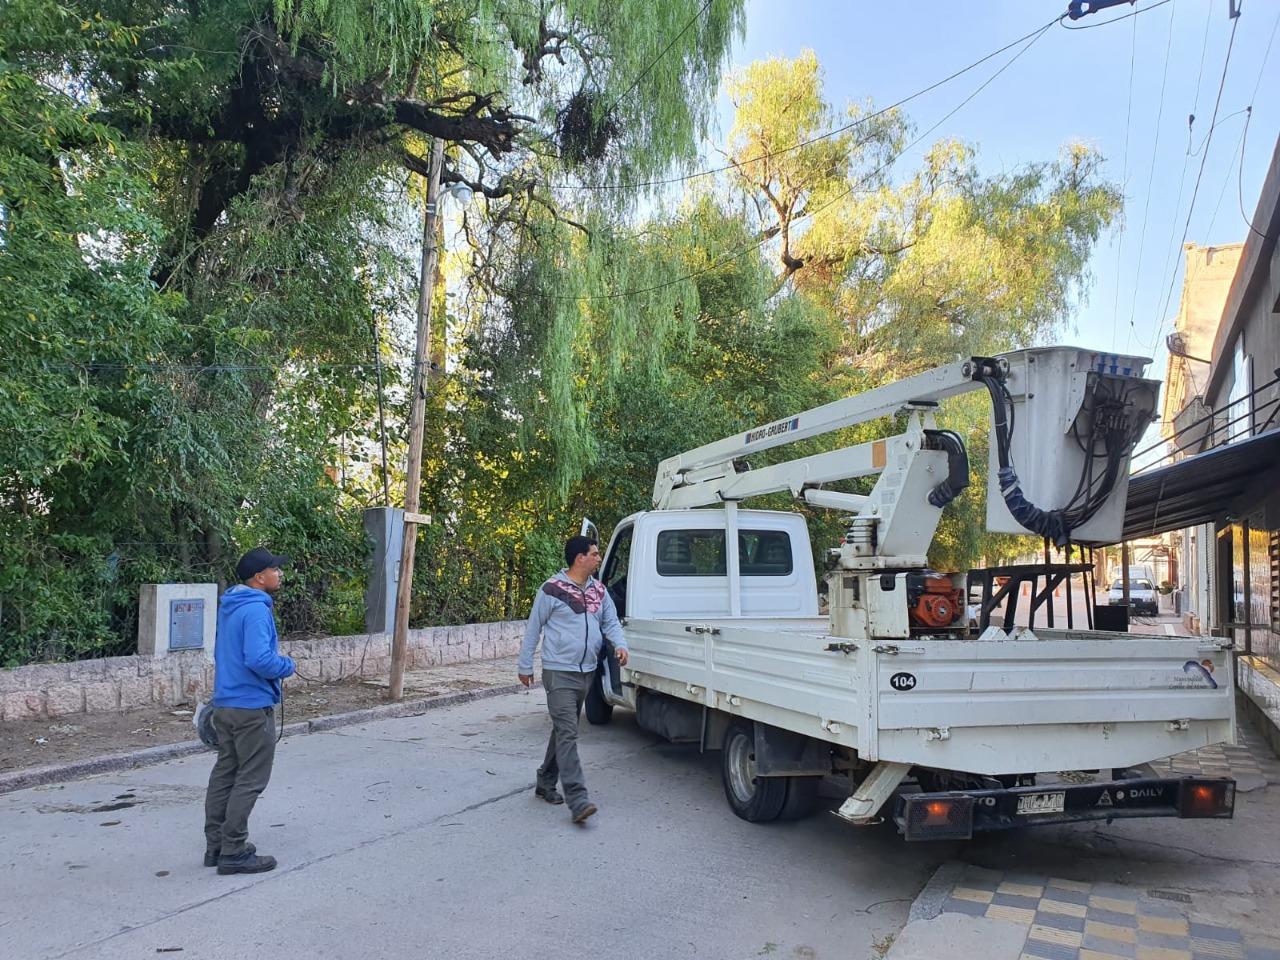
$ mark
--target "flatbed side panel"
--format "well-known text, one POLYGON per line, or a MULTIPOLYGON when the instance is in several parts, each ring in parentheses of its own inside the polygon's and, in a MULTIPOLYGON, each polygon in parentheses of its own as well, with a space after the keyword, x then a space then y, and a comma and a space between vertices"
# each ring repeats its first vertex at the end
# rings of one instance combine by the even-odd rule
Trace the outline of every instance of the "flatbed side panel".
POLYGON ((667 684, 652 683, 645 678, 662 678, 686 685, 685 698, 768 722, 806 735, 855 746, 860 714, 854 660, 825 651, 829 636, 796 632, 645 620, 628 620, 627 633, 631 656, 629 675, 640 674, 639 685, 672 692, 667 684), (702 629, 702 633, 688 632, 686 626, 702 629), (771 708, 764 714, 757 707, 771 708))
POLYGON ((902 641, 896 654, 877 653, 874 671, 879 750, 883 759, 986 774, 1039 772, 1134 765, 1233 738, 1235 710, 1231 655, 1219 643, 1205 639, 1094 637, 1082 639, 987 641, 902 641))

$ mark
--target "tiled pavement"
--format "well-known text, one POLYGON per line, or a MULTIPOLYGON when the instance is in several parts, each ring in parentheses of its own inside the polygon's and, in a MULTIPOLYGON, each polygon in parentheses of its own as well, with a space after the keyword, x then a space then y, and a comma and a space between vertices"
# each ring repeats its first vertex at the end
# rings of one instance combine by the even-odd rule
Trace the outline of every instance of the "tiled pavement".
POLYGON ((1231 776, 1242 781, 1252 779, 1280 785, 1280 761, 1271 751, 1265 740, 1242 719, 1238 725, 1238 745, 1214 745, 1151 764, 1158 773, 1164 775, 1188 775, 1231 776))
POLYGON ((1192 896, 1174 892, 1151 891, 1110 883, 1087 883, 1047 877, 1019 876, 969 866, 946 900, 943 910, 1018 924, 1028 930, 1021 960, 1280 960, 1280 940, 1201 920, 1192 896))
MULTIPOLYGON (((1043 876, 1010 874, 969 866, 950 892, 942 910, 1019 924, 1028 930, 1021 960, 1275 960, 1280 960, 1280 917, 1273 937, 1219 923, 1191 894, 1173 891, 1147 890, 1111 883, 1088 883, 1043 876)), ((1152 765, 1161 774, 1228 775, 1260 785, 1280 782, 1280 763, 1262 738, 1245 723, 1239 723, 1239 745, 1217 746, 1183 754, 1152 765)))

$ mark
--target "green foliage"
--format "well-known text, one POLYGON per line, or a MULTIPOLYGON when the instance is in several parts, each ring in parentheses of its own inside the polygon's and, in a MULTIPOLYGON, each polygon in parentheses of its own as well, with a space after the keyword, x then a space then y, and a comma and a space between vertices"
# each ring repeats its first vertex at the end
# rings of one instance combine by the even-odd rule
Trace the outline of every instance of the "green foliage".
MULTIPOLYGON (((437 520, 420 533, 412 619, 415 624, 518 618, 585 513, 605 531, 650 502, 655 464, 668 455, 972 351, 991 352, 1044 337, 1081 293, 1088 252, 1117 209, 1115 191, 1098 181, 1096 155, 1082 149, 996 177, 981 176, 971 147, 939 143, 918 169, 895 181, 885 164, 911 136, 906 117, 828 107, 813 56, 750 66, 730 84, 740 113, 728 146, 739 168, 723 184, 638 220, 630 212, 644 191, 558 192, 547 184, 614 185, 660 174, 694 157, 742 6, 738 0, 564 0, 537 10, 524 0, 378 0, 225 0, 213 4, 12 0, 0 9, 0 349, 0 663, 123 652, 133 645, 138 584, 170 580, 226 581, 241 550, 263 542, 294 557, 279 610, 288 632, 351 632, 361 628, 365 552, 359 510, 400 494, 420 211, 417 185, 404 183, 405 154, 424 155, 431 130, 448 132, 448 168, 489 188, 461 225, 469 243, 437 298, 434 354, 447 360, 429 393, 422 508, 437 520), (593 149, 556 156, 556 119, 573 96, 587 111, 593 149), (376 357, 382 361, 391 477, 381 467, 376 357), (762 161, 755 158, 855 118, 854 130, 762 161)), ((933 562, 954 568, 1008 547, 981 530, 980 472, 939 533, 933 562)), ((985 461, 981 402, 951 407, 946 422, 967 436, 975 465, 985 461)), ((787 456, 869 438, 888 429, 880 423, 787 450, 787 456)), ((814 515, 815 548, 835 543, 841 519, 814 515)))
MULTIPOLYGON (((876 115, 869 103, 837 111, 823 99, 821 70, 811 52, 792 60, 772 59, 751 65, 729 83, 739 113, 730 141, 735 183, 752 200, 761 233, 774 241, 782 276, 815 306, 843 320, 841 355, 871 386, 970 355, 993 354, 1042 341, 1063 326, 1084 294, 1090 250, 1121 209, 1119 190, 1100 179, 1101 158, 1089 148, 1074 143, 1054 162, 1034 163, 994 177, 979 172, 974 148, 950 140, 933 144, 916 171, 895 185, 887 170, 913 134, 909 121, 895 110, 876 115), (839 136, 818 138, 819 134, 850 123, 853 127, 839 136)), ((1013 550, 1010 539, 985 533, 986 403, 970 398, 951 403, 944 419, 967 440, 974 473, 970 489, 945 513, 930 560, 941 569, 957 569, 1013 550)))
MULTIPOLYGON (((547 151, 550 122, 571 91, 590 89, 616 131, 597 169, 576 169, 578 177, 642 176, 693 156, 742 4, 737 0, 628 3, 564 2, 537 11, 525 1, 382 0, 373 7, 336 0, 222 0, 209 4, 144 0, 13 0, 0 8, 0 526, 9 550, 0 568, 0 663, 129 650, 139 583, 157 580, 227 580, 239 551, 262 541, 295 557, 280 614, 293 632, 359 628, 365 552, 358 511, 382 498, 373 336, 382 344, 392 463, 403 448, 405 354, 416 280, 402 163, 435 130, 451 140, 450 163, 484 154, 501 167, 493 176, 559 178, 569 173, 547 151)), ((586 388, 575 380, 582 359, 600 357, 590 375, 614 383, 624 355, 651 353, 645 326, 619 303, 582 316, 569 300, 559 310, 515 305, 547 363, 546 416, 518 424, 518 434, 556 457, 550 486, 539 477, 538 505, 567 490, 593 456, 586 388), (591 333, 602 322, 610 327, 608 344, 591 333)), ((603 242, 578 241, 543 197, 543 218, 507 217, 518 254, 507 266, 538 278, 539 290, 662 282, 675 267, 625 243, 607 217, 582 211, 603 242)), ((443 576, 437 594, 421 592, 423 616, 468 619, 484 616, 483 587, 451 593, 443 576)), ((525 404, 536 392, 498 350, 475 367, 514 377, 498 385, 512 404, 525 404)), ((474 421, 475 395, 463 391, 453 408, 436 402, 437 427, 455 431, 474 421)), ((555 555, 557 537, 523 529, 519 543, 540 567, 555 555)), ((691 294, 686 286, 662 301, 670 307, 691 294)))

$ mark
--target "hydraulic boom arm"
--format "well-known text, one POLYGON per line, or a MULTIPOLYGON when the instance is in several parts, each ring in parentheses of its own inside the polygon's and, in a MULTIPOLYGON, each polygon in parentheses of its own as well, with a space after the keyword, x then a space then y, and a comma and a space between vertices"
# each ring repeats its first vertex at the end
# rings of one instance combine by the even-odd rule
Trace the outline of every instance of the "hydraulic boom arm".
POLYGON ((984 388, 992 395, 992 454, 988 494, 988 528, 1003 532, 1032 532, 1058 541, 1104 539, 1122 509, 1131 450, 1154 414, 1158 382, 1142 379, 1146 358, 1102 354, 1069 347, 1049 347, 960 361, 731 436, 664 460, 658 467, 653 497, 656 509, 689 508, 784 491, 811 504, 851 512, 864 528, 858 538, 872 544, 863 554, 881 558, 877 566, 922 564, 942 509, 968 482, 968 460, 959 436, 936 428, 933 412, 941 400, 984 388), (752 454, 900 413, 911 413, 906 431, 896 436, 754 469, 745 460, 752 454), (876 474, 882 475, 869 496, 822 490, 823 483, 876 474), (1014 461, 1026 472, 1020 480, 1014 461))

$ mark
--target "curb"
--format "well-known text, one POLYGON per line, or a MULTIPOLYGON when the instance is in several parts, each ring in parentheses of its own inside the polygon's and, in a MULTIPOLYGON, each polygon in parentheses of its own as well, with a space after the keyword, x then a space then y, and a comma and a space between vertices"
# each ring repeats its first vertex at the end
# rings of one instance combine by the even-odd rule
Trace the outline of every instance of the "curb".
POLYGON ((1027 933, 1026 927, 1005 921, 956 913, 946 913, 943 909, 950 892, 963 875, 966 864, 950 859, 939 866, 912 903, 906 923, 894 938, 884 960, 934 960, 942 955, 967 960, 1017 960, 1022 957, 1027 933))
MULTIPOLYGON (((39 786, 82 779, 93 775, 116 772, 157 764, 209 751, 198 739, 140 749, 126 753, 109 755, 55 765, 36 767, 0 774, 0 795, 39 786)), ((535 682, 529 689, 517 683, 378 706, 286 724, 282 736, 287 737, 328 731, 345 726, 375 721, 415 716, 437 709, 541 687, 541 682, 535 682)))
POLYGON ((909 910, 908 922, 933 919, 940 915, 951 891, 958 883, 964 873, 965 863, 952 859, 940 865, 914 900, 909 910))

